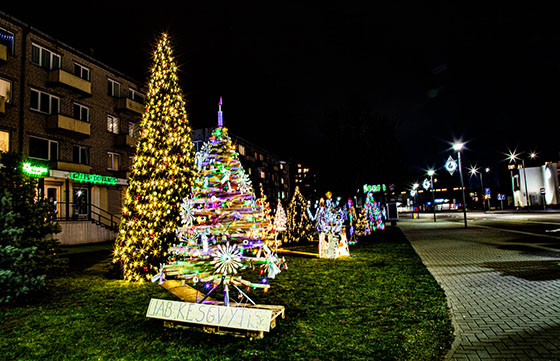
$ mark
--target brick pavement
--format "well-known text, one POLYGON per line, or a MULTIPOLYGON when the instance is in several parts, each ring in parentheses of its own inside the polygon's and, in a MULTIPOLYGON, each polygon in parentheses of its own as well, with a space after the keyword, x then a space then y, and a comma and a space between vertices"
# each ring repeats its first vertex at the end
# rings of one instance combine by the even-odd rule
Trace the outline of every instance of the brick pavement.
POLYGON ((496 230, 471 227, 464 229, 462 223, 450 222, 428 222, 420 220, 399 222, 400 227, 422 260, 446 293, 455 331, 455 340, 446 360, 560 360, 560 253, 525 252, 504 249, 503 243, 518 236, 496 230))

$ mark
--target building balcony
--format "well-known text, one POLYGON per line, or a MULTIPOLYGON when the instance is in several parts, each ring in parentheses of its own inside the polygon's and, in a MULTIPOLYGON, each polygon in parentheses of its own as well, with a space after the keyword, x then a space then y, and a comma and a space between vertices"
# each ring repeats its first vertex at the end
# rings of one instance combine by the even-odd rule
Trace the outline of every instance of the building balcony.
POLYGON ((6 45, 0 44, 0 62, 7 62, 8 58, 8 49, 6 45))
POLYGON ((130 148, 134 149, 136 146, 136 138, 129 136, 131 135, 125 134, 119 134, 116 139, 116 144, 118 147, 125 148, 130 148))
POLYGON ((6 109, 6 98, 0 96, 0 115, 5 115, 6 109))
POLYGON ((83 173, 90 173, 90 169, 91 169, 90 165, 81 164, 77 163, 61 161, 55 161, 54 164, 55 169, 72 172, 83 173))
POLYGON ((56 84, 65 86, 72 89, 76 90, 86 95, 92 96, 91 86, 91 82, 87 80, 81 78, 71 73, 61 69, 49 71, 48 82, 52 84, 56 84))
POLYGON ((118 98, 116 107, 117 111, 126 111, 140 115, 144 113, 145 109, 144 105, 129 98, 118 98))
POLYGON ((48 116, 47 121, 47 129, 53 131, 57 131, 63 133, 68 134, 75 137, 84 138, 90 137, 91 133, 91 128, 90 123, 86 122, 63 115, 59 114, 48 116))

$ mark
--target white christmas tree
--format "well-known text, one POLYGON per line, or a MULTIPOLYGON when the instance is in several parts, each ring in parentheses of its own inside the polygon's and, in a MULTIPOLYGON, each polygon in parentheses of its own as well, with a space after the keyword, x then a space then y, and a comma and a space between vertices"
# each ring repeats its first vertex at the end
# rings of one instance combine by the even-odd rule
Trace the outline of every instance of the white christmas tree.
POLYGON ((287 218, 286 213, 284 209, 280 200, 279 198, 278 200, 277 207, 274 219, 273 228, 275 232, 275 244, 276 248, 282 244, 281 240, 278 240, 278 236, 280 232, 282 232, 286 231, 287 218))

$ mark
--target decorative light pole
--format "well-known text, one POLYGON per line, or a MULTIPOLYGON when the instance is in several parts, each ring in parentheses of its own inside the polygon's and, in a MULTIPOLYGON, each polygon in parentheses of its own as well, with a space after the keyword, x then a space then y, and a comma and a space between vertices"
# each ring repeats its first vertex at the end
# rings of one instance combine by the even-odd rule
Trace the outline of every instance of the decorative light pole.
POLYGON ((417 219, 421 218, 420 217, 419 209, 418 198, 418 192, 419 184, 414 182, 413 187, 414 194, 416 198, 417 215, 417 219))
POLYGON ((461 151, 464 145, 465 144, 460 142, 458 143, 453 144, 453 148, 458 154, 458 165, 460 178, 461 182, 462 192, 463 201, 463 205, 464 223, 466 229, 467 227, 466 204, 465 191, 464 183, 463 179, 462 170, 461 155, 461 151))
POLYGON ((433 176, 435 173, 435 171, 433 170, 428 170, 427 174, 430 176, 430 180, 432 193, 432 202, 434 218, 434 222, 436 222, 436 209, 435 202, 434 187, 433 176))
MULTIPOLYGON (((482 204, 483 212, 487 211, 486 210, 485 203, 485 195, 483 181, 482 172, 479 172, 477 167, 471 165, 471 167, 469 170, 470 176, 472 177, 473 175, 476 176, 476 174, 479 174, 479 177, 481 185, 481 190, 482 204)), ((489 169, 489 168, 486 168, 488 173, 489 169)))

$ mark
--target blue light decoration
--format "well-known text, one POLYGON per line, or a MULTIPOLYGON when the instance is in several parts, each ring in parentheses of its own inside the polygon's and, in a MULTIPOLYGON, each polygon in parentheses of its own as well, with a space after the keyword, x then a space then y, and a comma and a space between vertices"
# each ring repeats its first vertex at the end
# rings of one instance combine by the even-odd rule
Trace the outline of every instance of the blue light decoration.
POLYGON ((331 192, 326 192, 326 201, 322 198, 314 216, 308 207, 307 211, 311 220, 316 222, 316 227, 319 234, 319 256, 323 258, 329 258, 334 259, 340 256, 350 256, 345 230, 343 226, 345 217, 342 209, 338 207, 338 203, 333 200, 331 192))

